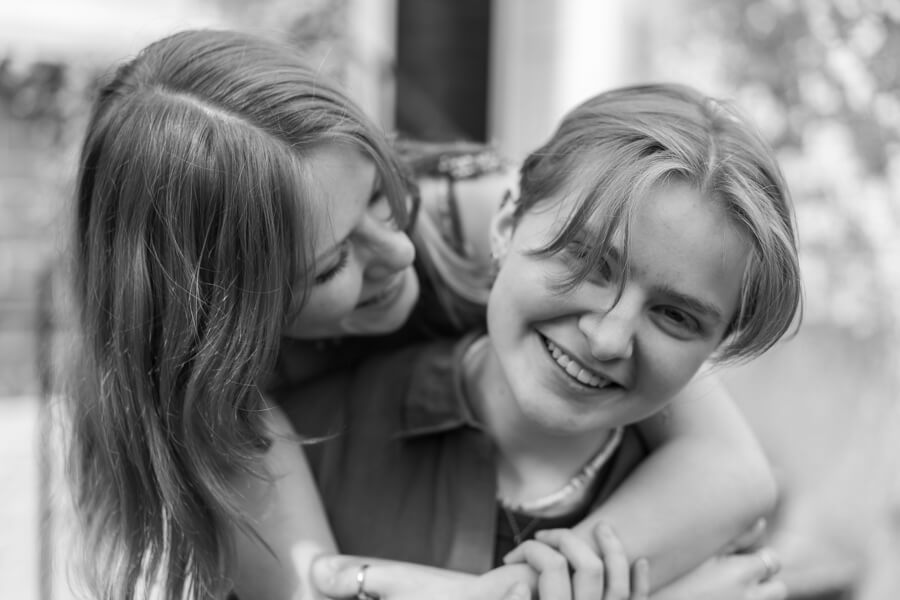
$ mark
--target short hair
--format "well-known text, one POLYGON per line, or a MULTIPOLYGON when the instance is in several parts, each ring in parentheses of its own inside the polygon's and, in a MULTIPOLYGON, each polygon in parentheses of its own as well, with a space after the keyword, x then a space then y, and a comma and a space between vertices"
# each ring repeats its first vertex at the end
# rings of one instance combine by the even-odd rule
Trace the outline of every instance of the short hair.
POLYGON ((227 476, 256 468, 254 461, 267 439, 258 384, 275 360, 285 319, 305 298, 311 277, 313 233, 309 205, 317 187, 305 158, 324 144, 342 144, 373 161, 400 226, 406 223, 404 179, 387 141, 369 120, 334 84, 306 65, 296 48, 233 31, 184 31, 150 44, 102 85, 93 108, 82 149, 75 207, 73 285, 81 332, 80 368, 72 382, 73 442, 72 460, 78 506, 86 520, 92 563, 105 572, 96 576, 97 597, 130 598, 141 589, 141 577, 161 576, 165 597, 182 597, 186 590, 203 593, 220 587, 227 539, 217 525, 239 519, 227 476))
POLYGON ((526 158, 521 169, 517 217, 550 198, 576 194, 578 200, 569 220, 555 238, 537 253, 555 253, 565 248, 590 221, 600 225, 600 244, 594 247, 577 270, 561 286, 573 286, 584 280, 606 254, 615 233, 620 232, 626 241, 634 204, 657 186, 677 181, 686 183, 723 208, 734 226, 745 235, 751 247, 751 256, 742 280, 739 305, 715 357, 720 361, 749 359, 765 352, 788 331, 801 311, 801 289, 794 217, 788 189, 771 147, 733 105, 706 96, 687 86, 672 83, 624 87, 596 95, 567 113, 551 139, 526 158))

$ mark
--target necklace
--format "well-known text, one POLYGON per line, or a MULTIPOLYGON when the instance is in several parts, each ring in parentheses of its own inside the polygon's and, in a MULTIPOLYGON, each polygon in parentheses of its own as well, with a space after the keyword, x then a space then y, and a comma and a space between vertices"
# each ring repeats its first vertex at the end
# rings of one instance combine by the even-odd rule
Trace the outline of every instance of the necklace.
MULTIPOLYGON (((545 496, 525 502, 514 502, 498 494, 497 499, 516 537, 527 535, 526 531, 537 525, 537 516, 521 532, 510 512, 531 515, 545 513, 550 509, 558 509, 561 505, 574 504, 581 498, 581 492, 590 484, 621 443, 623 432, 622 426, 612 430, 597 453, 561 488, 545 496)), ((487 335, 483 335, 470 344, 464 353, 462 361, 465 372, 471 369, 476 358, 486 347, 488 340, 487 335)))
POLYGON ((513 542, 518 546, 536 529, 542 520, 540 516, 532 516, 530 521, 524 527, 520 528, 517 520, 512 511, 500 502, 500 507, 513 534, 513 542))
POLYGON ((501 496, 497 498, 503 508, 519 513, 533 514, 544 512, 565 503, 573 501, 580 491, 593 481, 599 471, 618 447, 621 442, 623 432, 623 428, 619 427, 613 430, 597 453, 561 488, 551 493, 536 499, 523 502, 514 502, 501 496))

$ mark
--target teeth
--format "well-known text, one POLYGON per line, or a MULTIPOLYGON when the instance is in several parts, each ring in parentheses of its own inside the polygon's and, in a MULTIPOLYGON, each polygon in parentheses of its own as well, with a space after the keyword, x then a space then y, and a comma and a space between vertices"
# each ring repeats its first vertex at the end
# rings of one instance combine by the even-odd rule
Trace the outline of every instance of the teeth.
POLYGON ((552 342, 549 340, 545 339, 545 344, 554 360, 572 377, 581 383, 588 386, 598 388, 602 387, 608 383, 606 379, 599 377, 583 367, 575 360, 567 355, 552 342))
POLYGON ((392 293, 395 289, 399 282, 393 282, 382 291, 361 304, 361 306, 368 306, 380 303, 392 293))

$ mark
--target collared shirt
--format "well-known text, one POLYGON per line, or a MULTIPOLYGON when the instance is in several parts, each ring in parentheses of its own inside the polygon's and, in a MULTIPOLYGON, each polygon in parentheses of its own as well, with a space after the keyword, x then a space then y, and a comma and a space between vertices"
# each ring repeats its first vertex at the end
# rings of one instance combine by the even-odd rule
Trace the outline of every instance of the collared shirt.
MULTIPOLYGON (((497 525, 495 447, 470 409, 463 389, 462 357, 474 335, 459 340, 441 340, 407 348, 368 361, 346 372, 322 378, 297 391, 282 393, 276 396, 298 433, 309 440, 304 449, 317 482, 338 546, 345 553, 421 563, 479 574, 493 567, 497 525)), ((621 446, 599 474, 594 504, 604 501, 647 452, 632 428, 627 428, 621 446)))

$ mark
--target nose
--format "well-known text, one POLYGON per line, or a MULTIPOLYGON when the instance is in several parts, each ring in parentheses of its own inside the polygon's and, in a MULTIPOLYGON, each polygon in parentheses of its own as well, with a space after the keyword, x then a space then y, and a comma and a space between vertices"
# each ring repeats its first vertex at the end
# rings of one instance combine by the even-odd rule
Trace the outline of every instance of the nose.
POLYGON ((601 361, 623 360, 632 358, 634 350, 636 327, 638 313, 636 307, 629 306, 623 297, 607 311, 592 311, 581 316, 578 320, 578 327, 587 339, 592 356, 601 361))
POLYGON ((393 227, 389 224, 373 218, 368 224, 365 235, 365 245, 367 252, 366 277, 370 279, 380 279, 401 271, 411 265, 415 256, 415 249, 411 240, 406 233, 393 227))

